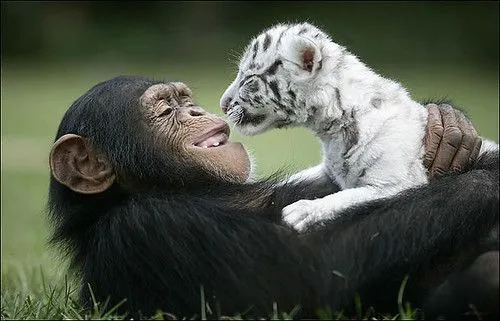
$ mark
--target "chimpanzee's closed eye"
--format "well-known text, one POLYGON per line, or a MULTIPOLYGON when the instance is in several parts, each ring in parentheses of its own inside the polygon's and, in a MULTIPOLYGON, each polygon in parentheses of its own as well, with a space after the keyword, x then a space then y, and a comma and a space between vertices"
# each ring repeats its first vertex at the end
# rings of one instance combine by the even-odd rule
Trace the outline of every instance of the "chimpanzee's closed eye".
POLYGON ((158 117, 162 117, 170 115, 173 111, 173 108, 171 107, 167 107, 166 109, 161 112, 158 116, 158 117))

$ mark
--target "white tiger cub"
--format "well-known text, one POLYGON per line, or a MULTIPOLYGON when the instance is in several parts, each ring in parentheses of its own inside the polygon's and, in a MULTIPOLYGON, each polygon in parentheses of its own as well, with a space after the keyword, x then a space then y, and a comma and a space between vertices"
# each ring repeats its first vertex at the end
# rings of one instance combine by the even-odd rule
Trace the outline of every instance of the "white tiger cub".
MULTIPOLYGON (((329 36, 310 23, 289 24, 279 24, 268 29, 251 41, 241 59, 237 76, 221 97, 220 103, 230 122, 243 134, 254 135, 272 128, 301 125, 312 130, 321 141, 323 160, 321 164, 294 175, 291 179, 304 180, 331 179, 341 187, 341 191, 317 200, 301 200, 283 208, 284 220, 300 230, 310 223, 321 219, 334 217, 346 208, 359 203, 394 195, 405 189, 428 183, 427 173, 422 160, 424 153, 424 133, 427 121, 427 109, 413 100, 401 85, 378 75, 343 47, 333 42, 329 36)), ((497 149, 498 145, 483 141, 482 151, 488 147, 497 149)))

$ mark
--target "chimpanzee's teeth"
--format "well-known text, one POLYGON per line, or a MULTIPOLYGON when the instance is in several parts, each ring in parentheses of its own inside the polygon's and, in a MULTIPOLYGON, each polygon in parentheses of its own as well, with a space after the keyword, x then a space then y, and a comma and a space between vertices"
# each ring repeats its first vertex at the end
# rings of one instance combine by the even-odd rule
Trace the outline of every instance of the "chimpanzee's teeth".
POLYGON ((222 132, 215 134, 196 144, 195 145, 195 146, 203 148, 207 148, 216 147, 223 145, 227 142, 228 138, 227 134, 222 132))

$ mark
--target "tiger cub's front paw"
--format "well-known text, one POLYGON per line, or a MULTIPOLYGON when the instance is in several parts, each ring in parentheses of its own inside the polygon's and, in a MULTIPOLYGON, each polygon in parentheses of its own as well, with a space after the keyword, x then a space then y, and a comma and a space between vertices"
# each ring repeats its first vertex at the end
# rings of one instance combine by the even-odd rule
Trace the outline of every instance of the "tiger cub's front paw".
POLYGON ((283 208, 282 212, 284 221, 299 231, 303 231, 308 224, 318 221, 324 217, 325 213, 317 201, 307 200, 300 200, 283 208))

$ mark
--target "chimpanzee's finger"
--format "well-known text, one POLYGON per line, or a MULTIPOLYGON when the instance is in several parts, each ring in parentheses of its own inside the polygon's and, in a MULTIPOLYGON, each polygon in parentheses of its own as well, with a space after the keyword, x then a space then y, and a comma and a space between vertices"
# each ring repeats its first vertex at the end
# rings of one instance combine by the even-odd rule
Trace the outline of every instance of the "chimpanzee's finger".
POLYGON ((451 170, 457 172, 461 172, 470 166, 470 159, 476 143, 477 133, 472 124, 459 110, 455 110, 455 115, 457 120, 458 126, 462 133, 462 141, 456 154, 452 162, 451 166, 451 170))
POLYGON ((434 161, 436 154, 438 150, 439 144, 442 138, 444 129, 443 128, 441 114, 436 104, 427 104, 428 118, 424 141, 425 147, 425 151, 423 163, 426 168, 430 169, 434 161))
POLYGON ((473 166, 473 165, 477 160, 482 144, 482 140, 481 138, 474 127, 471 121, 461 112, 459 110, 455 110, 456 116, 460 116, 465 124, 467 124, 467 128, 470 129, 462 133, 465 135, 469 135, 473 141, 474 141, 472 150, 470 154, 468 162, 467 167, 473 166))
POLYGON ((438 106, 443 122, 443 136, 438 148, 435 159, 430 170, 430 177, 433 178, 439 177, 448 171, 462 141, 462 133, 459 127, 453 108, 450 105, 445 104, 438 106))

